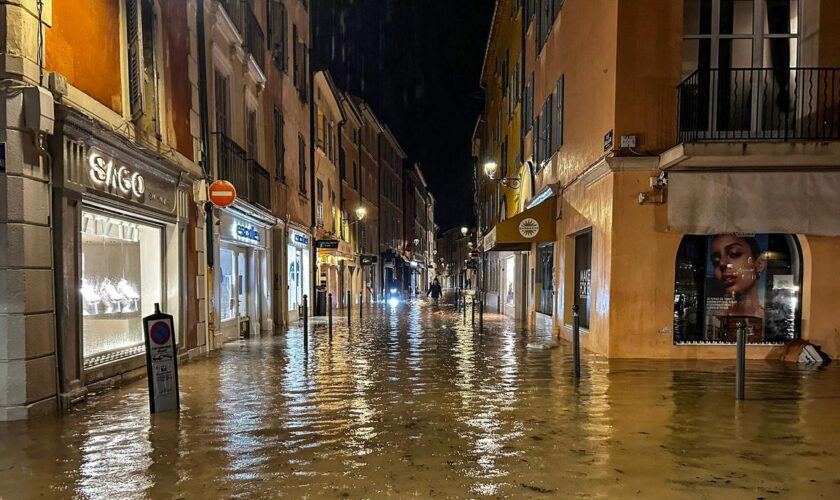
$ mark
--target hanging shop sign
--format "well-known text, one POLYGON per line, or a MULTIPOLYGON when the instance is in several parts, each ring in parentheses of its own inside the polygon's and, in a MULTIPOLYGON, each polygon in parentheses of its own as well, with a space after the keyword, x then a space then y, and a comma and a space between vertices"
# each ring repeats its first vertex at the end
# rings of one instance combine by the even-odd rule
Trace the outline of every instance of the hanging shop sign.
POLYGON ((365 255, 361 257, 361 264, 364 266, 370 266, 378 262, 378 257, 374 255, 365 255))
POLYGON ((209 186, 209 199, 214 205, 220 208, 226 208, 233 204, 237 196, 236 190, 233 184, 225 180, 216 180, 209 186))
POLYGON ((339 245, 339 240, 317 240, 316 243, 316 249, 338 249, 339 245))
POLYGON ((143 324, 145 335, 147 371, 149 390, 149 400, 151 413, 176 410, 180 408, 177 363, 177 350, 174 338, 174 325, 173 316, 161 313, 159 304, 155 304, 155 314, 143 318, 143 324))
POLYGON ((290 240, 291 244, 301 247, 307 247, 309 244, 309 236, 296 230, 290 230, 290 240))

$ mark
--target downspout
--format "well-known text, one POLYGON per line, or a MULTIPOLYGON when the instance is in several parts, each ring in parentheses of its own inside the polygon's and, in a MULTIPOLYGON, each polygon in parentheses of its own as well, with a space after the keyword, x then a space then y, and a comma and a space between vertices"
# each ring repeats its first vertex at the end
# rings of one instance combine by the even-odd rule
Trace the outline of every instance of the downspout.
MULTIPOLYGON (((312 244, 310 250, 310 271, 311 275, 309 310, 313 311, 314 299, 313 293, 318 282, 317 251, 315 244, 316 230, 316 195, 315 188, 316 184, 315 147, 315 139, 317 127, 315 114, 313 81, 314 69, 311 60, 311 47, 307 44, 307 56, 308 64, 306 75, 307 80, 305 85, 307 94, 307 102, 309 106, 310 122, 309 132, 310 140, 309 148, 310 168, 310 207, 312 244)), ((312 2, 310 6, 309 27, 309 40, 311 45, 314 24, 315 11, 317 2, 312 2)))
MULTIPOLYGON (((209 148, 210 135, 207 78, 207 69, 204 0, 198 0, 196 13, 198 70, 200 137, 200 163, 205 179, 205 183, 210 182, 212 169, 209 148)), ((205 221, 205 253, 207 269, 205 280, 207 302, 206 335, 205 344, 208 350, 214 348, 211 336, 213 326, 211 320, 213 316, 212 312, 211 299, 214 278, 213 273, 214 262, 213 219, 213 205, 209 200, 204 203, 205 221)))
POLYGON ((381 238, 383 217, 381 200, 382 190, 381 145, 382 140, 381 133, 377 135, 377 153, 376 157, 377 167, 377 197, 378 223, 377 238, 380 266, 379 275, 380 289, 384 300, 385 283, 384 280, 385 271, 384 262, 382 259, 382 242, 381 238))

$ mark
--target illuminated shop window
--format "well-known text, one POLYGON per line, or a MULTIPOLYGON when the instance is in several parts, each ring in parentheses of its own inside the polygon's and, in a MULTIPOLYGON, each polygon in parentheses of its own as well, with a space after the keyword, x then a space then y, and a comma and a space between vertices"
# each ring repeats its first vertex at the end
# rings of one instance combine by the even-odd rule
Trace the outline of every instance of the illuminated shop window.
POLYGON ((801 310, 801 253, 795 236, 780 234, 721 234, 709 236, 688 235, 683 238, 676 259, 674 310, 674 340, 676 344, 693 343, 732 343, 736 341, 737 325, 742 322, 746 325, 749 343, 783 343, 799 337, 801 310))
POLYGON ((83 329, 83 355, 86 368, 142 353, 144 342, 142 327, 142 317, 154 313, 154 303, 162 303, 162 228, 98 212, 85 210, 82 214, 81 246, 82 277, 80 287, 83 329))

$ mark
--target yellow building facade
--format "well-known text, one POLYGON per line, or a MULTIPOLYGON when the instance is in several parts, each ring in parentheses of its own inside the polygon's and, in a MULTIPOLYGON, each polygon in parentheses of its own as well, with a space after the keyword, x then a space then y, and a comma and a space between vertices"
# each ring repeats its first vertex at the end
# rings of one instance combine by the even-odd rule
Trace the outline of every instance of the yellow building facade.
POLYGON ((840 228, 831 200, 837 197, 840 135, 838 51, 840 6, 817 1, 754 2, 635 0, 528 0, 520 3, 519 18, 507 16, 508 2, 498 1, 488 48, 488 60, 493 60, 507 30, 522 30, 525 87, 521 139, 524 149, 515 195, 482 174, 482 165, 500 162, 501 151, 493 145, 494 90, 487 88, 487 111, 474 136, 481 199, 499 188, 507 199, 523 200, 514 212, 497 201, 480 203, 480 220, 493 222, 482 229, 486 291, 512 283, 517 316, 534 323, 548 322, 558 336, 570 339, 574 305, 578 305, 583 348, 614 358, 733 358, 735 326, 743 322, 749 338, 748 357, 779 358, 786 342, 800 338, 819 345, 834 358, 840 354, 840 316, 833 305, 838 289, 829 279, 840 255, 840 228), (492 268, 498 256, 523 267, 512 273, 492 268), (554 204, 553 218, 534 212, 551 200, 554 204), (500 222, 490 214, 503 211, 510 221, 500 222), (553 236, 541 229, 546 223, 554 226, 553 236), (531 103, 528 87, 532 77, 534 93, 531 103))

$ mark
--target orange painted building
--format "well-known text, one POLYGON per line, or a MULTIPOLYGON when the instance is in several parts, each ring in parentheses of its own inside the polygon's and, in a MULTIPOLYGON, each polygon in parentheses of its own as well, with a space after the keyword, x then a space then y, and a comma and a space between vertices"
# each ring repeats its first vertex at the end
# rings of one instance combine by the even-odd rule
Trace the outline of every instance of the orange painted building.
MULTIPOLYGON (((840 252, 840 228, 832 199, 838 195, 840 116, 838 53, 840 6, 818 1, 751 2, 636 0, 528 0, 519 4, 524 13, 524 53, 526 83, 534 75, 533 121, 525 112, 523 169, 518 193, 526 208, 506 223, 519 223, 519 236, 503 242, 491 237, 507 232, 508 227, 486 228, 483 250, 504 255, 527 269, 507 278, 514 286, 514 305, 529 322, 548 322, 559 336, 570 339, 574 305, 578 306, 584 348, 611 357, 672 358, 732 358, 738 323, 743 323, 749 342, 749 357, 778 358, 785 343, 798 337, 820 345, 832 356, 840 355, 839 317, 833 304, 837 289, 828 281, 840 252), (553 238, 528 235, 526 219, 555 226, 553 238), (555 202, 554 219, 530 215, 542 203, 555 202)), ((493 127, 483 126, 475 139, 479 167, 500 158, 492 146, 493 127)), ((518 22, 505 15, 508 2, 499 1, 488 51, 489 55, 504 27, 518 22)), ((484 276, 504 284, 506 277, 490 267, 484 276)), ((497 203, 483 210, 501 210, 497 203)))

